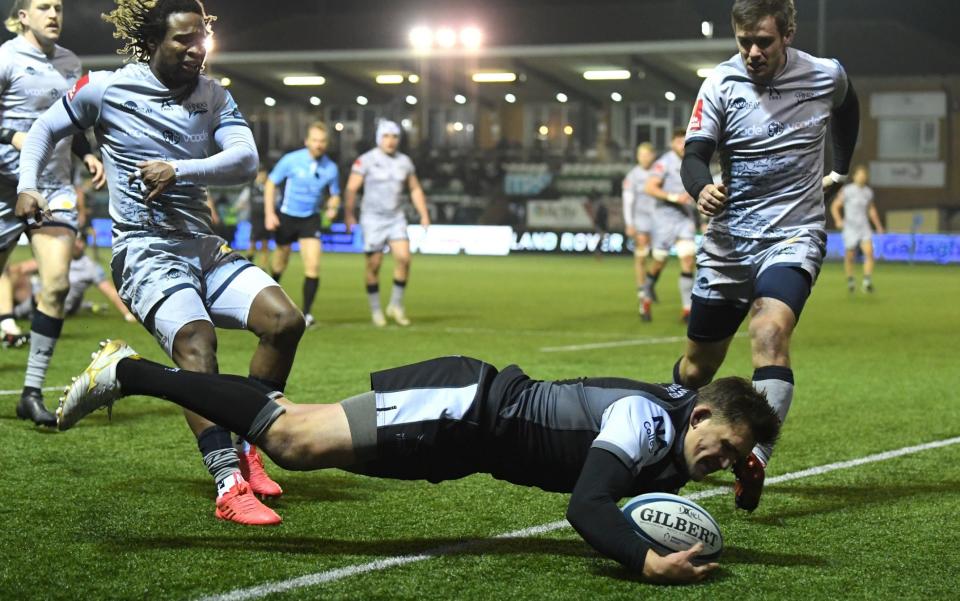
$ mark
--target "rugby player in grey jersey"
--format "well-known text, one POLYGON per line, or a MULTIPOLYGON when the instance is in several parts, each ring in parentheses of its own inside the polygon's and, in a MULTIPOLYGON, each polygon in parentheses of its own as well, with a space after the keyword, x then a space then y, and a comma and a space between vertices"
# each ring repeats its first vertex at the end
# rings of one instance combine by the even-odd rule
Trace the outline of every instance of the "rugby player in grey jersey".
POLYGON ((87 414, 126 395, 152 395, 196 411, 259 444, 280 465, 293 470, 339 468, 372 477, 441 482, 487 472, 498 480, 571 495, 565 517, 581 536, 598 551, 653 582, 676 583, 696 582, 706 577, 718 564, 695 565, 702 542, 687 550, 660 556, 633 529, 616 503, 622 498, 649 492, 677 492, 690 480, 698 481, 747 457, 756 441, 770 443, 779 435, 779 419, 764 397, 745 379, 727 376, 694 392, 677 385, 656 385, 620 378, 579 378, 574 380, 542 381, 532 379, 514 364, 501 370, 479 360, 461 356, 444 357, 370 374, 370 390, 337 403, 295 404, 243 377, 192 373, 145 360, 121 340, 103 342, 88 368, 68 387, 58 409, 58 428, 68 430, 87 414))
POLYGON ((357 194, 362 185, 364 192, 360 215, 366 261, 365 281, 372 320, 377 327, 386 326, 386 319, 380 305, 379 288, 379 271, 382 263, 384 247, 389 246, 394 259, 393 287, 386 314, 402 327, 411 324, 405 313, 403 300, 409 276, 411 259, 406 220, 402 205, 402 193, 405 184, 409 189, 410 198, 420 217, 420 223, 425 228, 431 225, 425 196, 410 157, 398 151, 401 129, 395 122, 383 121, 378 126, 376 135, 377 147, 364 154, 355 161, 346 185, 345 200, 345 220, 349 232, 357 224, 354 215, 357 194))
POLYGON ((626 236, 634 241, 634 271, 641 318, 645 321, 650 321, 650 300, 646 288, 646 264, 650 249, 650 236, 653 229, 654 212, 656 200, 645 192, 645 185, 651 174, 650 170, 656 158, 653 146, 648 141, 637 146, 637 164, 625 176, 622 187, 623 214, 626 236))
MULTIPOLYGON (((104 184, 103 166, 93 154, 83 132, 76 132, 72 142, 66 139, 54 149, 52 159, 36 183, 46 200, 47 219, 39 224, 29 224, 15 215, 17 198, 16 187, 20 172, 20 149, 33 122, 75 84, 81 73, 81 65, 75 54, 57 44, 63 27, 63 8, 61 0, 16 0, 4 25, 17 37, 0 45, 0 272, 23 231, 27 231, 34 256, 38 262, 41 288, 31 325, 30 352, 27 362, 23 391, 16 409, 17 416, 51 428, 55 423, 55 417, 45 409, 41 389, 63 325, 65 297, 69 288, 68 276, 72 245, 78 229, 77 194, 72 184, 71 148, 81 158, 94 177, 94 183, 98 188, 104 184)), ((12 320, 7 306, 0 306, 0 325, 5 331, 12 320)), ((1 304, 6 305, 11 284, 5 280, 0 282, 1 304)))
POLYGON ((867 167, 860 165, 853 170, 853 182, 843 187, 838 193, 831 205, 831 212, 837 227, 841 229, 845 248, 844 265, 849 293, 855 291, 854 265, 857 249, 860 249, 864 256, 863 275, 863 291, 873 293, 872 275, 874 268, 874 251, 871 227, 871 222, 876 232, 881 234, 885 232, 874 202, 874 192, 868 185, 869 177, 867 167))
MULTIPOLYGON (((302 314, 272 278, 231 249, 226 241, 213 233, 205 186, 236 184, 254 178, 259 159, 251 131, 228 91, 202 73, 211 19, 198 0, 117 0, 117 8, 104 18, 115 27, 133 61, 115 72, 91 72, 34 124, 24 146, 17 213, 25 217, 38 213, 36 175, 56 140, 94 124, 107 169, 114 237, 111 269, 122 299, 178 365, 197 372, 217 372, 215 326, 252 331, 260 340, 249 367, 251 376, 275 391, 284 388, 304 326, 302 314)), ((255 448, 245 445, 239 457, 229 432, 194 413, 186 412, 187 422, 197 438, 202 457, 218 488, 215 517, 245 524, 277 524, 281 518, 253 495, 275 496, 283 492, 265 473, 255 448)))
MULTIPOLYGON (((859 103, 843 67, 835 60, 819 58, 790 47, 796 30, 796 11, 792 0, 734 0, 732 21, 739 53, 717 67, 703 83, 688 127, 682 172, 686 189, 696 199, 699 211, 711 220, 697 255, 697 271, 686 351, 674 368, 674 382, 697 388, 710 381, 723 361, 735 332, 749 313, 754 383, 784 421, 793 397, 794 380, 789 357, 790 338, 821 267, 826 244, 824 190, 846 180, 859 129, 859 103), (833 138, 833 172, 823 177, 824 148, 828 124, 833 138), (719 151, 723 184, 714 184, 708 167, 713 153, 719 151)), ((752 512, 760 501, 766 465, 772 453, 772 445, 758 445, 749 458, 736 467, 735 505, 752 512)))

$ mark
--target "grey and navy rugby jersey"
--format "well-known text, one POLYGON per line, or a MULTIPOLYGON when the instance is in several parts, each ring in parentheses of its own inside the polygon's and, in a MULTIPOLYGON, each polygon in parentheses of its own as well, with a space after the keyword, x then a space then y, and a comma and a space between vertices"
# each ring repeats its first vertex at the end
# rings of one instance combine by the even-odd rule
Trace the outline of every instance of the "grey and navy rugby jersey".
POLYGON ((635 223, 636 218, 652 212, 656 204, 656 199, 645 192, 645 185, 651 173, 650 169, 645 169, 639 164, 633 167, 624 178, 622 187, 623 207, 623 215, 626 226, 631 226, 635 223))
POLYGON ((148 206, 144 202, 145 194, 137 184, 128 184, 129 176, 137 171, 137 162, 155 160, 178 161, 210 157, 220 151, 213 136, 219 128, 233 125, 248 126, 229 92, 208 77, 201 75, 195 87, 171 90, 158 80, 147 64, 133 63, 111 72, 90 72, 62 99, 71 120, 77 128, 94 127, 102 153, 110 194, 110 213, 117 231, 143 231, 156 233, 166 231, 212 233, 210 212, 206 204, 205 186, 180 180, 148 206))
POLYGON ((837 61, 815 57, 793 48, 787 48, 785 68, 767 85, 756 84, 749 77, 742 59, 738 54, 717 66, 701 87, 687 131, 686 141, 705 140, 716 144, 729 199, 725 210, 710 221, 710 233, 724 233, 743 238, 774 239, 788 237, 800 230, 825 228, 822 186, 825 135, 832 111, 842 103, 849 89, 846 73, 837 61))
MULTIPOLYGON (((58 45, 54 47, 54 53, 52 59, 29 43, 20 35, 0 45, 0 127, 26 133, 37 118, 69 91, 81 75, 81 63, 74 53, 58 45)), ((49 192, 71 184, 71 139, 67 138, 58 143, 46 167, 40 175, 37 188, 42 192, 49 192)), ((19 151, 10 144, 0 145, 0 175, 15 180, 19 177, 19 151)))
POLYGON ((874 196, 872 189, 868 186, 861 186, 852 183, 843 187, 841 191, 843 203, 844 229, 870 231, 870 225, 868 215, 868 211, 870 204, 873 200, 874 196))
POLYGON ((361 214, 392 215, 400 211, 403 200, 404 186, 410 175, 415 174, 414 164, 408 156, 399 152, 389 155, 377 147, 361 155, 353 164, 352 171, 363 176, 363 193, 361 205, 361 214))

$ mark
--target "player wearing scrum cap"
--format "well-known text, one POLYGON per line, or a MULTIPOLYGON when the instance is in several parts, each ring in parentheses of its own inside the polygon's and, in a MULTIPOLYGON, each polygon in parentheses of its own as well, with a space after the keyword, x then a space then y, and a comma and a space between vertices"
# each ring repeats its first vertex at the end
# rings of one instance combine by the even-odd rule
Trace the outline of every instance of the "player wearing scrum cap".
MULTIPOLYGON (((63 25, 63 5, 61 0, 15 0, 5 23, 6 29, 18 35, 0 46, 0 273, 22 233, 27 230, 34 256, 38 264, 41 288, 31 324, 30 349, 21 397, 16 408, 17 417, 51 428, 56 419, 44 406, 41 389, 64 323, 64 301, 68 292, 72 245, 78 229, 77 193, 72 183, 71 147, 94 176, 94 183, 98 188, 104 184, 103 166, 92 153, 82 130, 50 151, 51 159, 37 180, 36 189, 44 198, 47 218, 36 224, 30 224, 15 213, 20 165, 20 152, 28 131, 36 119, 73 86, 82 74, 80 61, 74 53, 58 45, 63 25)), ((0 330, 4 335, 19 334, 9 307, 10 281, 0 277, 0 330)), ((5 342, 19 337, 5 337, 5 342)))
MULTIPOLYGON (((198 0, 116 0, 116 9, 104 17, 127 44, 122 51, 134 60, 116 71, 93 72, 78 81, 72 90, 38 119, 28 135, 22 152, 17 213, 26 217, 38 213, 34 190, 38 173, 56 141, 85 127, 95 127, 107 170, 113 233, 112 274, 124 302, 180 368, 203 372, 218 371, 216 327, 248 330, 258 337, 258 345, 250 363, 249 374, 270 389, 283 390, 304 328, 303 315, 274 280, 232 249, 213 231, 205 186, 237 184, 253 178, 258 167, 258 153, 248 124, 228 91, 203 74, 211 18, 198 0)), ((250 525, 278 524, 282 519, 254 496, 280 496, 281 488, 266 475, 256 449, 245 444, 239 456, 230 433, 192 412, 184 413, 218 492, 215 517, 250 525)))
POLYGON ((657 200, 646 193, 646 183, 651 174, 651 168, 656 157, 652 144, 646 142, 639 145, 637 149, 637 165, 627 173, 622 186, 623 214, 626 236, 634 240, 634 271, 641 318, 645 321, 650 321, 650 300, 648 296, 646 284, 646 264, 650 249, 650 237, 653 227, 653 215, 657 200))
MULTIPOLYGON (((709 383, 724 359, 735 332, 749 313, 754 383, 784 421, 795 391, 789 351, 791 336, 822 265, 826 245, 824 191, 846 180, 859 129, 859 103, 845 71, 836 60, 819 58, 790 47, 797 27, 793 0, 735 0, 732 10, 732 22, 739 53, 717 67, 701 87, 688 128, 682 174, 687 191, 696 198, 699 211, 711 220, 697 256, 697 274, 686 351, 674 368, 674 381, 693 388, 709 383), (833 172, 823 177, 824 148, 828 124, 833 138, 833 172), (714 184, 708 167, 713 152, 719 152, 723 184, 714 184)), ((736 466, 735 504, 751 512, 758 505, 772 445, 758 445, 748 459, 736 466)))
POLYGON ((406 219, 403 208, 403 188, 406 183, 413 204, 420 216, 420 224, 426 228, 430 223, 425 196, 410 158, 398 150, 401 129, 394 121, 381 121, 376 132, 377 147, 361 155, 354 163, 346 186, 345 201, 345 219, 349 231, 357 224, 354 214, 357 194, 362 185, 364 192, 359 215, 366 257, 366 289, 373 322, 378 327, 386 326, 386 315, 403 327, 411 324, 405 313, 403 299, 409 276, 411 259, 406 219), (379 287, 379 272, 386 245, 394 256, 393 289, 385 316, 380 304, 379 287))

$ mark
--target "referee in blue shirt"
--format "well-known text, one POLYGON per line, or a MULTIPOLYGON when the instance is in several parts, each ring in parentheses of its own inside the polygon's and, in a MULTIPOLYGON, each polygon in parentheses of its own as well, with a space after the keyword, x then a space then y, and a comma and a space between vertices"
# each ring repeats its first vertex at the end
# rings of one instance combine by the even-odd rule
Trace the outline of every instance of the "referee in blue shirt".
POLYGON ((269 175, 264 188, 265 229, 275 232, 276 250, 273 255, 271 267, 273 276, 278 282, 288 263, 292 243, 298 239, 304 267, 303 300, 303 311, 308 328, 315 321, 310 311, 319 286, 319 271, 322 252, 320 212, 326 190, 329 196, 324 209, 329 219, 333 219, 340 205, 339 171, 337 165, 325 155, 328 144, 327 126, 321 122, 314 122, 309 126, 303 149, 291 152, 283 156, 269 175), (284 186, 281 206, 276 210, 277 186, 284 186))

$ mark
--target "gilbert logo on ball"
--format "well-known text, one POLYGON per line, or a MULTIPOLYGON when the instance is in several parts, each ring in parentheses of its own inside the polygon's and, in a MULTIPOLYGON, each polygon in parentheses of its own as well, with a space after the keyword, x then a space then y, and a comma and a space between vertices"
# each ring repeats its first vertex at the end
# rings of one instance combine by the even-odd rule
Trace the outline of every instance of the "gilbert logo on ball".
POLYGON ((641 537, 658 551, 667 554, 688 549, 698 543, 703 543, 704 548, 697 557, 697 561, 713 561, 719 556, 723 548, 722 535, 718 524, 707 511, 694 502, 679 496, 666 493, 648 493, 631 499, 623 507, 623 512, 633 528, 641 537))

